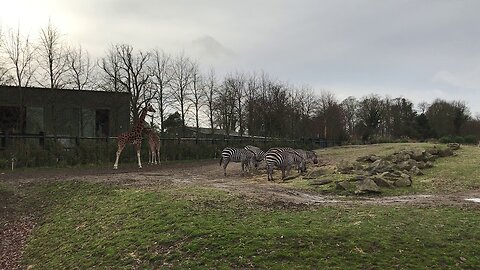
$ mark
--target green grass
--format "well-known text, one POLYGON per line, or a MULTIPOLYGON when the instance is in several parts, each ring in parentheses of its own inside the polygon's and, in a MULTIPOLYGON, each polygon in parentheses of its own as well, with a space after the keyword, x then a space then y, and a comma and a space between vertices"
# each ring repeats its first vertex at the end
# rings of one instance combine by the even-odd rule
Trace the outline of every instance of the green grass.
POLYGON ((278 269, 451 269, 459 268, 473 269, 480 265, 478 253, 480 215, 478 209, 369 206, 350 207, 342 206, 320 207, 285 207, 276 204, 272 206, 258 205, 221 191, 203 188, 169 189, 158 191, 113 188, 106 185, 69 182, 56 182, 33 185, 23 190, 29 195, 25 201, 38 208, 44 217, 30 238, 24 257, 25 264, 36 269, 88 269, 94 267, 112 269, 156 269, 160 268, 195 269, 265 268, 278 269))

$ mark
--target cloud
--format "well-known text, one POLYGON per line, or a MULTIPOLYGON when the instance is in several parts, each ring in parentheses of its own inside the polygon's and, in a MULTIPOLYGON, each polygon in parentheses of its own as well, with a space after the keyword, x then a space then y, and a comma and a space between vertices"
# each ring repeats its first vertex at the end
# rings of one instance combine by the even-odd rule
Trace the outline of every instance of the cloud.
POLYGON ((432 78, 432 82, 436 83, 445 84, 457 88, 475 90, 480 90, 480 65, 478 67, 472 70, 466 72, 460 73, 453 73, 449 71, 445 70, 440 71, 435 74, 432 78))
POLYGON ((229 57, 235 54, 229 49, 225 47, 215 39, 208 35, 206 35, 194 40, 193 40, 191 44, 191 48, 194 54, 211 58, 216 58, 229 57))

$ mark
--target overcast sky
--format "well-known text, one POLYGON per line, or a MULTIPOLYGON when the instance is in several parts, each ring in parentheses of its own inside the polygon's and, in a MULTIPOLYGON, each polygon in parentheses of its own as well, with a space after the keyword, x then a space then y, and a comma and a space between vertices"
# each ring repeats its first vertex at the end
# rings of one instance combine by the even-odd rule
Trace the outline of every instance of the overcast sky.
POLYGON ((279 79, 298 85, 307 84, 319 91, 323 89, 333 91, 340 100, 351 95, 359 98, 370 93, 393 97, 403 96, 417 103, 421 101, 431 102, 436 98, 466 101, 474 114, 480 111, 480 1, 417 1, 384 0, 372 1, 353 0, 349 1, 281 1, 277 0, 259 1, 214 1, 176 0, 168 1, 146 0, 84 0, 72 1, 50 0, 0 0, 0 22, 4 29, 18 24, 33 36, 51 19, 70 43, 79 43, 95 56, 102 56, 112 43, 126 43, 143 50, 157 47, 171 53, 183 51, 199 61, 206 68, 213 65, 220 73, 239 71, 250 72, 262 70, 279 79))

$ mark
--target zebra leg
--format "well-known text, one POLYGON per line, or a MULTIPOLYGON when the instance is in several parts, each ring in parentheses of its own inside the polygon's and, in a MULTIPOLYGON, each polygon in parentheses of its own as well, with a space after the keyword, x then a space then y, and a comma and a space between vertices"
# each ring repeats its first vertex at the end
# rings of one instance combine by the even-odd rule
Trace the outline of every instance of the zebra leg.
POLYGON ((227 176, 226 172, 226 168, 230 160, 228 159, 224 159, 223 162, 224 176, 227 176))
POLYGON ((268 181, 272 181, 273 179, 273 167, 268 165, 267 166, 267 177, 268 181))

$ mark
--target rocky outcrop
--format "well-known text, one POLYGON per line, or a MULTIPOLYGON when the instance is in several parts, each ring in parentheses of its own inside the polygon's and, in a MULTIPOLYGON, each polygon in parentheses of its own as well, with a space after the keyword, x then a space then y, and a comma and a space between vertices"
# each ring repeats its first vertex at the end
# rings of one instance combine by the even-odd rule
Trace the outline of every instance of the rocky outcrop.
POLYGON ((355 162, 342 162, 337 165, 336 172, 344 174, 354 174, 355 176, 346 181, 340 181, 335 183, 336 190, 351 190, 355 189, 355 194, 377 193, 381 192, 381 188, 393 188, 410 187, 412 184, 412 176, 416 176, 423 175, 422 170, 433 167, 433 162, 441 157, 446 157, 454 155, 453 149, 457 149, 461 146, 457 144, 449 144, 447 148, 439 148, 435 147, 427 149, 407 149, 399 151, 385 157, 380 157, 376 155, 368 155, 357 158, 355 162))

